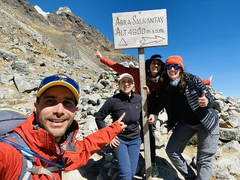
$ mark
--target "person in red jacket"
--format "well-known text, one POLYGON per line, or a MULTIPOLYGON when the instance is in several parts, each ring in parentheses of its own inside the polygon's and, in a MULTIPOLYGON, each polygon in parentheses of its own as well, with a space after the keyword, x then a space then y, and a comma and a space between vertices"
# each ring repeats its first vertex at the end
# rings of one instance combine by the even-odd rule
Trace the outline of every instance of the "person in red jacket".
MULTIPOLYGON (((165 63, 163 62, 163 58, 160 54, 156 54, 151 56, 151 58, 146 60, 145 62, 146 74, 146 82, 151 92, 155 93, 156 97, 156 101, 157 99, 157 94, 160 87, 159 81, 162 75, 164 68, 165 63)), ((140 83, 139 68, 126 67, 118 63, 112 61, 102 56, 102 55, 98 50, 97 52, 94 56, 101 60, 99 61, 102 63, 113 69, 115 71, 120 75, 124 73, 128 73, 132 75, 134 79, 135 89, 134 93, 139 94, 141 94, 140 83)), ((156 128, 156 119, 153 124, 149 124, 150 143, 151 147, 151 153, 152 171, 152 175, 157 177, 159 173, 156 165, 155 160, 156 153, 155 151, 156 147, 155 138, 155 134, 154 132, 156 128)), ((205 85, 209 85, 211 82, 212 76, 208 79, 202 79, 205 85)), ((148 111, 148 113, 151 114, 151 109, 149 106, 148 111)), ((139 124, 142 125, 142 123, 139 124)), ((147 105, 150 106, 149 104, 147 105)))
MULTIPOLYGON (((98 151, 108 143, 117 135, 125 129, 126 125, 121 121, 124 116, 124 114, 116 121, 111 125, 96 132, 86 137, 81 141, 76 141, 76 136, 79 130, 77 121, 73 119, 78 108, 77 105, 79 98, 79 86, 77 82, 63 74, 55 74, 57 75, 49 76, 42 80, 37 95, 37 100, 34 104, 35 108, 34 112, 21 124, 13 129, 13 132, 18 134, 25 142, 33 153, 38 155, 48 160, 53 163, 63 164, 63 168, 50 172, 53 176, 52 179, 61 180, 61 171, 72 171, 86 164, 91 155, 98 151)), ((23 164, 23 156, 20 150, 4 142, 0 142, 0 180, 12 180, 19 179, 23 164)), ((38 158, 34 157, 33 169, 36 168, 40 169, 33 174, 32 175, 32 180, 44 180, 51 179, 48 175, 44 173, 43 169, 50 169, 53 165, 38 158)))

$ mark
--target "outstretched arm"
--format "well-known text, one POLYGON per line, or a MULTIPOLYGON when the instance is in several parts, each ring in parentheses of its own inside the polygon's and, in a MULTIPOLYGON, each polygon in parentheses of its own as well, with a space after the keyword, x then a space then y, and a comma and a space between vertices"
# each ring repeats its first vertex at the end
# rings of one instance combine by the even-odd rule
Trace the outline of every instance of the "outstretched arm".
POLYGON ((96 54, 94 54, 96 58, 100 59, 100 62, 106 65, 111 68, 115 71, 120 75, 120 74, 127 73, 131 74, 134 78, 134 79, 139 78, 139 69, 137 68, 126 67, 120 64, 108 59, 103 56, 102 55, 98 50, 96 54))
POLYGON ((212 80, 212 74, 209 79, 201 79, 205 85, 210 85, 212 80))
POLYGON ((91 155, 95 153, 105 146, 107 144, 121 132, 127 127, 123 122, 121 122, 125 114, 124 112, 123 115, 116 121, 110 125, 97 131, 86 137, 81 141, 77 141, 75 145, 76 147, 76 152, 66 152, 63 157, 66 160, 65 165, 65 171, 70 171, 74 169, 77 169, 86 164, 91 156, 91 155))

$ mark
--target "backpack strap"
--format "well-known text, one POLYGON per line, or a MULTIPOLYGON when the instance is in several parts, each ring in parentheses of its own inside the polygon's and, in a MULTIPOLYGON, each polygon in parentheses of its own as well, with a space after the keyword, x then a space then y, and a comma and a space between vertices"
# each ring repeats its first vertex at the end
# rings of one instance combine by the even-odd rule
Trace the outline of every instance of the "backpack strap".
POLYGON ((34 167, 25 169, 28 171, 26 172, 30 172, 34 174, 44 174, 49 176, 54 180, 56 180, 55 176, 51 173, 51 170, 56 171, 58 171, 59 168, 55 166, 49 168, 45 168, 41 166, 37 166, 36 168, 34 167))
MULTIPOLYGON (((19 177, 19 180, 31 180, 32 176, 31 172, 26 171, 27 168, 29 168, 33 167, 34 157, 30 154, 26 152, 21 151, 21 152, 23 156, 23 161, 21 173, 19 177)), ((29 149, 28 145, 25 142, 17 133, 10 133, 4 136, 7 138, 13 140, 18 144, 24 147, 25 148, 29 149)))
POLYGON ((14 143, 5 139, 0 139, 0 142, 4 142, 9 144, 20 150, 23 156, 23 163, 21 173, 19 179, 20 180, 31 180, 32 176, 32 174, 44 174, 49 176, 54 180, 56 180, 54 175, 50 172, 57 171, 62 168, 64 168, 64 165, 61 165, 50 161, 32 152, 26 143, 21 137, 19 134, 15 133, 9 133, 4 136, 4 138, 7 138, 15 141, 17 143, 14 143), (52 164, 56 165, 54 166, 45 168, 41 166, 33 167, 34 161, 34 156, 48 163, 52 164))

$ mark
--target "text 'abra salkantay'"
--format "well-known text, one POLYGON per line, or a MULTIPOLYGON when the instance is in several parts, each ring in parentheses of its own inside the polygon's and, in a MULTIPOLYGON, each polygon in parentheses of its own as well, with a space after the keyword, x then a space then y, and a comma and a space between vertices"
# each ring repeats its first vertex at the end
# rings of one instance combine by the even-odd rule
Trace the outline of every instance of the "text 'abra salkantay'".
POLYGON ((159 23, 163 23, 164 21, 163 22, 164 17, 158 17, 142 18, 137 18, 137 17, 135 14, 132 18, 132 19, 127 20, 123 19, 121 19, 118 17, 117 16, 115 25, 118 26, 123 26, 133 25, 140 24, 138 25, 145 24, 150 24, 159 23))
POLYGON ((112 13, 113 22, 113 26, 114 40, 115 49, 126 49, 142 47, 148 47, 165 46, 168 44, 167 35, 167 22, 166 11, 164 8, 163 10, 141 11, 122 13, 112 13))

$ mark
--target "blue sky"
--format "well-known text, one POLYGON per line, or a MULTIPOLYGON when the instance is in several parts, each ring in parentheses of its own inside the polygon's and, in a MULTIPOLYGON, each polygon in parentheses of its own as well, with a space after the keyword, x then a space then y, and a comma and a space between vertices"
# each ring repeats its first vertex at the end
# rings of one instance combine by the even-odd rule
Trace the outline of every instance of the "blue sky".
MULTIPOLYGON (((37 0, 26 0, 33 5, 38 5, 45 12, 50 12, 57 11, 59 7, 68 6, 75 15, 83 19, 87 25, 91 25, 97 29, 113 43, 112 13, 150 10, 161 9, 167 9, 167 15, 168 41, 168 46, 162 47, 153 47, 144 49, 146 59, 151 57, 154 54, 161 54, 165 61, 169 55, 178 55, 182 56, 185 68, 189 72, 203 78, 209 78, 212 73, 213 77, 212 84, 216 92, 222 92, 225 97, 231 96, 240 98, 240 9, 240 0, 203 0, 201 1, 187 0, 182 1, 178 0, 151 0, 147 1, 141 0, 123 0, 119 1, 105 0, 98 1, 96 0, 37 0)), ((138 59, 138 49, 123 50, 125 54, 133 54, 138 59)))

